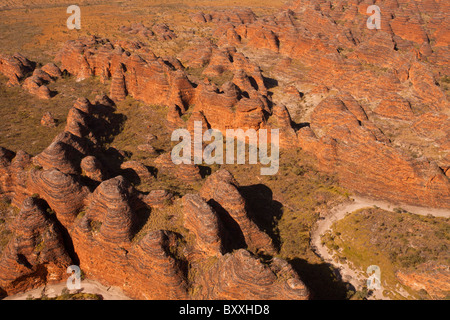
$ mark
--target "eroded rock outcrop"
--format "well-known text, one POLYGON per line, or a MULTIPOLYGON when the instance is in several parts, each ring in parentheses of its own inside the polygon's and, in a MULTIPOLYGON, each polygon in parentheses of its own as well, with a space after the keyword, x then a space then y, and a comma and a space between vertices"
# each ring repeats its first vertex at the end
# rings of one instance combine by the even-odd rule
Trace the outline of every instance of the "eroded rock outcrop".
POLYGON ((54 168, 53 169, 43 170, 39 170, 33 169, 29 175, 28 189, 33 194, 37 194, 48 203, 49 206, 54 210, 59 221, 67 228, 74 222, 78 214, 83 207, 85 199, 89 192, 88 189, 79 182, 72 176, 64 173, 54 168))
POLYGON ((342 183, 355 191, 377 197, 390 199, 401 202, 420 204, 438 207, 447 205, 450 200, 450 182, 437 165, 425 160, 415 160, 406 156, 385 142, 379 141, 372 131, 362 124, 340 99, 331 97, 321 102, 313 112, 311 126, 300 130, 298 136, 301 147, 315 155, 319 159, 321 170, 336 173, 342 183))
POLYGON ((166 190, 152 190, 146 195, 142 198, 142 201, 152 208, 160 208, 164 207, 169 204, 172 200, 174 196, 172 193, 166 190))
POLYGON ((105 181, 98 186, 91 197, 85 213, 77 222, 73 235, 75 248, 78 250, 82 268, 91 276, 103 282, 109 283, 120 286, 131 296, 135 298, 154 299, 182 299, 187 297, 186 280, 178 261, 170 253, 169 246, 175 246, 175 235, 165 231, 151 232, 135 243, 130 242, 136 233, 135 224, 139 219, 137 211, 139 207, 137 195, 131 186, 122 176, 105 181))
POLYGON ((14 86, 19 85, 21 80, 23 80, 29 73, 33 71, 35 67, 35 63, 30 61, 22 55, 18 53, 12 56, 2 55, 0 57, 0 72, 8 78, 8 86, 14 86))
MULTIPOLYGON (((439 170, 426 160, 419 161, 408 159, 394 151, 372 117, 371 110, 384 121, 400 120, 414 122, 421 117, 420 110, 446 113, 448 109, 448 98, 438 80, 438 75, 447 73, 443 63, 448 52, 438 42, 428 40, 437 37, 443 40, 441 30, 449 30, 449 24, 442 24, 442 12, 448 9, 444 4, 426 0, 415 6, 384 1, 377 4, 383 12, 381 30, 367 30, 365 25, 368 17, 366 10, 371 3, 365 2, 360 3, 298 0, 288 5, 281 12, 243 22, 230 19, 214 19, 212 14, 199 13, 191 17, 197 23, 213 23, 215 27, 214 36, 220 38, 219 43, 224 53, 217 55, 213 48, 200 50, 194 65, 206 65, 205 71, 217 76, 220 64, 227 70, 232 63, 227 61, 225 52, 232 53, 228 48, 232 46, 256 49, 253 53, 253 58, 261 60, 266 69, 272 69, 271 74, 285 85, 295 85, 306 89, 301 96, 293 97, 287 111, 298 111, 298 104, 311 104, 313 109, 328 95, 330 89, 338 91, 339 97, 362 125, 360 130, 351 130, 353 148, 365 149, 369 133, 366 138, 360 137, 363 131, 371 132, 377 143, 370 143, 377 154, 378 144, 387 144, 379 148, 385 150, 377 161, 384 157, 388 163, 393 157, 403 159, 390 162, 389 166, 398 166, 394 169, 399 175, 394 192, 382 192, 375 181, 384 180, 378 176, 382 170, 361 169, 359 176, 366 175, 370 178, 360 182, 345 170, 340 171, 341 181, 347 187, 371 195, 398 201, 407 201, 421 205, 446 206, 448 185, 439 170), (421 199, 418 189, 427 190, 425 198, 421 199), (311 86, 328 90, 319 94, 316 89, 310 90, 311 86), (430 12, 429 17, 424 20, 422 12, 430 12), (276 59, 277 63, 267 63, 271 59, 276 59), (350 96, 354 101, 350 101, 345 97, 350 96), (439 28, 430 27, 440 24, 439 28), (372 185, 369 192, 368 184, 372 185), (442 193, 439 189, 447 190, 442 193)), ((333 162, 336 157, 350 161, 340 148, 342 141, 349 138, 344 129, 328 139, 319 134, 324 141, 321 147, 310 148, 311 152, 321 159, 333 162)), ((306 111, 299 133, 302 148, 316 135, 313 120, 310 128, 305 124, 311 121, 306 111)), ((239 115, 228 117, 226 108, 221 111, 223 123, 235 125, 239 115)), ((292 141, 292 129, 288 127, 281 132, 282 146, 290 146, 282 140, 292 141)), ((247 87, 245 78, 235 73, 234 83, 240 88, 247 87)), ((447 169, 446 148, 441 146, 442 156, 439 160, 439 166, 447 169)), ((215 116, 208 110, 201 110, 213 127, 221 124, 214 123, 215 116)), ((278 118, 287 118, 280 114, 280 108, 273 108, 272 112, 278 118)), ((331 116, 337 130, 341 117, 331 116)), ((437 130, 431 130, 429 136, 442 137, 437 130)), ((280 94, 272 100, 285 101, 284 95, 280 94)), ((215 105, 212 98, 207 104, 215 105)), ((212 93, 199 95, 212 97, 212 93)), ((440 140, 439 145, 447 145, 440 140)))
POLYGON ((69 174, 76 174, 81 172, 79 164, 83 155, 77 150, 71 146, 61 141, 55 141, 48 147, 44 151, 33 158, 33 163, 45 169, 50 169, 55 168, 62 172, 69 174))
POLYGON ((40 122, 42 126, 50 127, 52 128, 57 126, 57 121, 50 112, 45 112, 47 113, 44 113, 43 117, 42 117, 40 122))
POLYGON ((170 105, 178 103, 187 104, 193 89, 186 77, 180 76, 175 66, 157 57, 146 48, 137 47, 133 53, 125 50, 117 43, 112 43, 108 40, 93 37, 72 41, 68 41, 56 59, 61 62, 61 68, 81 80, 91 76, 99 76, 105 80, 113 77, 111 92, 113 98, 120 100, 128 94, 149 104, 170 105), (171 99, 176 99, 172 103, 171 99), (175 84, 179 83, 180 87, 175 84))
POLYGON ((170 27, 166 24, 155 24, 150 28, 141 23, 135 23, 128 26, 123 26, 118 29, 122 32, 131 35, 138 35, 144 37, 148 39, 153 39, 155 36, 157 40, 161 41, 165 41, 174 39, 177 37, 174 31, 170 29, 170 27))
POLYGON ((187 298, 187 282, 182 267, 177 259, 170 252, 170 247, 175 247, 176 235, 167 231, 154 231, 146 235, 130 253, 131 266, 133 269, 135 277, 148 283, 147 291, 136 293, 146 299, 171 299, 178 300, 187 298), (150 282, 146 279, 152 279, 150 282))
POLYGON ((158 172, 169 176, 175 177, 187 183, 194 183, 199 182, 202 178, 200 174, 200 170, 198 166, 194 164, 185 164, 183 163, 179 165, 175 165, 171 158, 171 153, 166 153, 161 155, 155 159, 155 164, 158 170, 158 172))
POLYGON ((222 254, 222 247, 220 233, 220 221, 216 212, 197 194, 189 194, 183 197, 184 226, 196 235, 196 245, 201 252, 208 256, 216 256, 222 254))
POLYGON ((191 19, 193 22, 202 23, 210 22, 219 23, 224 23, 245 24, 254 22, 256 19, 256 15, 251 9, 247 8, 235 8, 237 9, 222 11, 217 11, 210 13, 204 14, 206 13, 200 12, 191 15, 191 19))
POLYGON ((126 85, 124 73, 124 68, 123 64, 119 64, 119 65, 112 77, 111 87, 111 91, 110 95, 112 99, 120 101, 125 99, 127 95, 126 85))
POLYGON ((249 218, 246 206, 245 200, 240 193, 238 189, 238 185, 231 173, 225 170, 219 170, 210 176, 205 182, 200 192, 200 194, 213 208, 219 212, 228 223, 228 228, 234 228, 230 231, 234 238, 240 238, 236 235, 242 234, 244 242, 247 246, 256 252, 260 250, 269 254, 274 254, 276 251, 269 236, 260 230, 256 224, 249 218), (240 229, 236 231, 236 223, 240 229))
POLYGON ((64 280, 67 267, 72 264, 72 260, 69 255, 65 247, 61 233, 57 225, 48 215, 44 210, 42 203, 36 198, 28 197, 23 203, 21 211, 14 222, 13 230, 14 236, 9 242, 0 259, 0 287, 8 293, 6 294, 11 294, 43 285, 47 283, 52 283, 64 280))
POLYGON ((103 241, 117 243, 130 242, 132 235, 133 221, 134 215, 131 206, 131 199, 132 189, 128 182, 121 176, 102 182, 96 189, 90 197, 89 205, 87 206, 86 213, 81 219, 78 225, 82 226, 84 231, 94 232, 98 232, 103 241), (97 225, 98 231, 94 226, 97 225))
POLYGON ((396 276, 400 281, 403 284, 417 291, 424 290, 434 299, 445 299, 450 289, 449 281, 450 279, 450 273, 449 266, 445 265, 437 265, 433 263, 425 263, 418 266, 416 271, 407 271, 397 272, 396 276))
POLYGON ((222 257, 205 273, 200 290, 202 295, 210 299, 265 299, 263 300, 276 299, 305 300, 309 298, 309 292, 288 263, 280 259, 274 258, 269 265, 265 265, 256 257, 246 250, 241 249, 222 257))
POLYGON ((104 181, 107 176, 107 174, 103 166, 99 160, 96 157, 92 156, 87 156, 81 160, 80 166, 82 170, 82 174, 83 173, 88 177, 93 180, 99 182, 104 181))
POLYGON ((127 161, 123 163, 122 162, 121 169, 129 173, 129 180, 135 181, 139 184, 147 184, 151 183, 154 179, 154 177, 147 167, 141 163, 137 161, 127 161))
POLYGON ((17 53, 11 56, 1 55, 0 58, 0 73, 4 74, 9 80, 7 85, 12 86, 17 86, 22 85, 22 88, 41 99, 51 99, 52 93, 47 86, 48 84, 61 76, 61 72, 55 64, 50 63, 43 66, 42 68, 36 69, 36 63, 29 60, 19 53, 17 53))
MULTIPOLYGON (((96 37, 68 41, 58 55, 61 68, 52 63, 35 70, 35 64, 20 55, 0 56, 0 72, 8 77, 8 85, 22 85, 25 90, 42 98, 51 98, 48 84, 67 72, 79 81, 96 75, 104 82, 111 79, 110 96, 119 102, 129 95, 150 105, 163 105, 169 108, 167 122, 169 129, 186 128, 193 132, 195 120, 202 123, 202 130, 240 128, 245 129, 280 128, 282 149, 301 147, 315 156, 321 171, 336 175, 343 185, 356 192, 393 201, 447 208, 450 201, 450 178, 448 115, 448 99, 442 76, 448 73, 448 25, 444 16, 448 9, 443 2, 420 1, 412 5, 390 1, 377 2, 383 13, 381 30, 366 30, 367 6, 374 2, 298 0, 276 14, 258 17, 249 8, 193 14, 191 20, 211 28, 217 44, 202 40, 176 57, 157 57, 146 45, 144 39, 110 41, 96 37), (424 158, 414 159, 399 150, 380 129, 382 121, 399 122, 423 138, 430 140, 442 156, 436 164, 424 158)), ((119 286, 132 297, 150 299, 308 299, 308 290, 287 262, 280 259, 259 259, 260 254, 272 256, 277 252, 270 237, 258 227, 257 212, 251 212, 238 184, 229 172, 220 169, 208 178, 198 194, 188 194, 182 198, 182 208, 166 219, 182 218, 188 237, 169 231, 143 227, 149 216, 170 205, 178 197, 160 186, 146 194, 136 191, 127 180, 149 186, 164 175, 180 180, 195 189, 203 180, 197 165, 175 165, 167 152, 155 159, 156 173, 137 161, 123 162, 123 153, 113 165, 102 157, 102 143, 114 130, 109 119, 115 103, 103 95, 92 102, 80 98, 69 111, 65 128, 44 151, 33 157, 22 151, 13 152, 0 147, 0 192, 12 200, 12 205, 22 208, 16 222, 20 225, 0 261, 0 287, 10 288, 18 282, 16 290, 24 290, 52 279, 61 279, 65 264, 71 263, 60 240, 55 221, 63 226, 87 275, 106 284, 119 286), (31 196, 39 196, 55 215, 50 219, 31 196), (193 280, 187 276, 191 270, 196 275, 193 280)), ((430 275, 419 272, 397 276, 408 285, 438 297, 448 276, 442 267, 430 275)), ((168 25, 158 24, 148 28, 143 23, 120 28, 121 33, 169 42, 177 36, 168 25)), ((156 155, 155 147, 147 143, 137 149, 156 155)), ((53 124, 48 116, 44 124, 53 124)))

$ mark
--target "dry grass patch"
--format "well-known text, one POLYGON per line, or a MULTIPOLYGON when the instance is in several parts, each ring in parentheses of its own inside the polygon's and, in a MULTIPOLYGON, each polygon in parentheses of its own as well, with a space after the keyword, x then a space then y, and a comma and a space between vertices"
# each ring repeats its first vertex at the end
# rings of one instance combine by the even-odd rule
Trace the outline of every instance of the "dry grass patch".
MULTIPOLYGON (((450 245, 450 219, 415 215, 399 209, 389 212, 376 208, 360 209, 334 224, 331 232, 323 236, 323 242, 334 251, 339 259, 347 260, 360 269, 365 271, 370 265, 377 265, 381 268, 383 284, 393 297, 400 298, 396 292, 400 283, 395 275, 397 271, 413 271, 421 264, 425 262, 434 262, 438 264, 450 265, 450 257, 448 249, 450 245)), ((422 296, 405 287, 410 293, 419 298, 422 296)))

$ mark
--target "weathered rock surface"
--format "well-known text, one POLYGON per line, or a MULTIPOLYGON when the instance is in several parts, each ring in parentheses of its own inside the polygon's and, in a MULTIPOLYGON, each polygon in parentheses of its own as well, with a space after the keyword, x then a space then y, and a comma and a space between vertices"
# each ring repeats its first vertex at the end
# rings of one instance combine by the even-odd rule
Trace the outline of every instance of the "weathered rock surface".
POLYGON ((15 86, 20 84, 20 81, 24 79, 27 75, 29 73, 33 71, 35 67, 35 63, 30 61, 20 54, 18 52, 12 56, 0 55, 0 73, 4 74, 9 79, 7 84, 11 86, 15 86))
POLYGON ((131 240, 135 233, 134 224, 138 218, 135 192, 130 185, 122 176, 105 181, 99 185, 92 195, 84 216, 77 221, 73 236, 75 248, 78 250, 82 268, 91 276, 103 282, 121 286, 131 297, 143 299, 182 299, 187 297, 186 280, 177 259, 173 258, 168 247, 176 245, 175 235, 165 231, 150 232, 138 242, 132 245, 131 240))
POLYGON ((363 124, 355 116, 340 99, 331 97, 321 102, 316 108, 312 116, 311 126, 300 130, 298 136, 301 147, 315 155, 318 159, 322 170, 335 173, 343 184, 356 191, 376 198, 380 197, 407 203, 421 204, 438 207, 447 207, 450 200, 450 181, 436 164, 423 160, 409 158, 387 143, 381 141, 363 124))
POLYGON ((205 182, 199 194, 224 218, 228 224, 227 228, 232 228, 230 232, 234 238, 238 239, 241 233, 245 245, 255 252, 262 251, 273 255, 276 251, 269 236, 260 230, 256 224, 249 218, 246 206, 245 200, 240 193, 238 189, 238 185, 231 173, 225 170, 219 170, 210 176, 205 182))
POLYGON ((127 161, 123 163, 122 162, 121 169, 125 171, 130 174, 129 180, 134 180, 138 183, 145 184, 151 183, 154 179, 154 177, 147 167, 141 163, 137 161, 127 161))
POLYGON ((130 253, 131 266, 137 279, 147 280, 148 288, 145 292, 137 293, 146 299, 171 299, 178 300, 187 298, 187 284, 182 267, 170 252, 170 247, 173 247, 176 241, 176 237, 173 233, 166 231, 155 231, 146 235, 130 253), (150 282, 146 279, 152 279, 150 282))
POLYGON ((19 53, 17 53, 11 56, 0 55, 0 73, 9 78, 7 85, 12 86, 19 86, 23 80, 22 86, 25 90, 41 99, 48 99, 53 95, 47 86, 48 84, 61 76, 61 71, 57 66, 51 63, 47 64, 39 69, 35 69, 36 63, 29 60, 19 53))
POLYGON ((132 189, 128 182, 121 176, 102 182, 96 189, 90 197, 90 201, 85 214, 80 221, 80 225, 84 227, 88 227, 89 231, 93 232, 98 231, 103 240, 108 242, 119 243, 130 241, 132 234, 133 218, 133 214, 130 201, 131 197, 132 189), (100 224, 99 230, 93 229, 93 223, 100 224))
POLYGON ((29 197, 25 199, 21 210, 14 223, 13 230, 14 234, 0 258, 0 286, 7 294, 11 294, 43 285, 47 283, 58 282, 64 279, 67 267, 72 264, 72 260, 66 250, 64 245, 62 236, 58 226, 45 212, 38 199, 29 197))
POLYGON ((15 155, 13 152, 3 148, 0 148, 0 171, 1 175, 0 182, 0 192, 10 198, 13 205, 17 207, 20 207, 25 199, 30 195, 27 184, 28 178, 28 174, 26 170, 31 164, 31 156, 20 149, 15 155))
POLYGON ((434 299, 445 299, 450 289, 449 281, 450 279, 450 273, 449 266, 445 265, 436 265, 432 263, 425 263, 418 266, 416 271, 402 272, 398 272, 396 275, 401 282, 403 284, 417 291, 424 290, 434 299))
MULTIPOLYGON (((0 148, 0 189, 2 194, 12 198, 12 204, 22 208, 24 215, 35 200, 30 195, 36 197, 54 213, 53 218, 63 228, 70 251, 79 261, 80 266, 87 276, 106 284, 119 286, 131 297, 141 299, 188 299, 194 297, 190 289, 216 275, 206 274, 188 280, 189 268, 201 268, 212 259, 219 259, 216 268, 228 268, 227 261, 222 255, 235 249, 248 248, 255 252, 276 253, 269 237, 249 218, 245 203, 232 176, 227 171, 220 171, 209 178, 200 194, 189 194, 182 199, 185 228, 194 235, 193 242, 187 245, 181 235, 166 230, 150 231, 141 235, 142 228, 153 209, 171 206, 174 195, 166 190, 152 190, 147 195, 136 191, 124 176, 117 176, 108 180, 109 171, 91 151, 99 147, 96 137, 102 135, 102 130, 108 130, 108 122, 99 127, 95 115, 102 115, 102 108, 112 108, 114 104, 106 97, 98 97, 93 105, 88 99, 79 99, 69 111, 66 130, 56 137, 48 148, 33 158, 20 150, 17 154, 4 148, 0 148)), ((63 280, 66 266, 73 261, 66 260, 63 245, 54 244, 55 249, 47 255, 40 254, 46 261, 35 261, 36 255, 29 256, 30 247, 25 240, 20 252, 15 248, 16 239, 8 245, 0 264, 0 268, 19 264, 20 268, 13 267, 18 273, 7 273, 0 280, 0 287, 7 292, 23 291, 52 280, 63 280), (23 263, 22 254, 26 254, 27 263, 23 263)), ((279 298, 283 296, 294 299, 303 299, 309 297, 303 284, 292 270, 288 271, 292 289, 277 289, 284 287, 277 280, 270 285, 263 279, 273 280, 274 264, 269 267, 253 258, 242 263, 242 268, 251 268, 251 260, 257 261, 262 266, 252 271, 254 277, 261 279, 256 282, 242 282, 242 276, 235 277, 230 283, 233 287, 238 284, 244 291, 238 292, 222 288, 218 294, 198 290, 195 297, 201 299, 220 299, 226 296, 236 299, 246 297, 254 299, 279 298), (304 288, 297 292, 291 290, 296 286, 304 288), (269 294, 269 287, 280 292, 269 294)), ((189 184, 201 182, 200 168, 195 165, 175 165, 170 158, 170 153, 164 153, 155 160, 159 174, 166 174, 189 184)), ((152 184, 155 179, 147 166, 136 161, 121 162, 120 170, 145 183, 152 184)), ((28 218, 24 223, 31 228, 42 228, 42 218, 28 218)), ((201 112, 195 112, 192 119, 206 122, 201 112)), ((33 242, 39 238, 26 233, 33 242)), ((19 216, 16 222, 20 224, 23 216, 19 216)), ((191 121, 187 126, 192 129, 191 121)))
POLYGON ((32 170, 29 175, 28 190, 33 194, 37 194, 48 203, 49 206, 54 210, 59 221, 67 228, 74 222, 76 217, 83 207, 85 199, 88 194, 88 189, 77 181, 73 176, 64 173, 54 168, 47 170, 32 170))
POLYGON ((142 199, 142 201, 152 208, 160 208, 164 207, 171 202, 172 199, 174 195, 170 192, 166 190, 151 190, 148 195, 145 195, 142 199))
POLYGON ((210 13, 205 14, 202 12, 197 13, 192 15, 191 18, 192 21, 198 23, 205 23, 207 22, 222 23, 245 24, 254 22, 256 20, 256 16, 254 12, 250 9, 246 8, 242 8, 238 9, 222 11, 217 11, 210 13))
POLYGON ((124 68, 123 64, 119 64, 119 65, 116 70, 112 77, 111 87, 111 91, 110 95, 112 99, 120 101, 125 99, 127 95, 126 85, 124 72, 124 68))
POLYGON ((96 157, 92 156, 87 156, 81 160, 80 166, 82 170, 82 174, 83 173, 88 177, 93 180, 99 182, 104 181, 107 176, 107 174, 101 163, 96 157))
POLYGON ((55 168, 62 172, 69 174, 73 174, 80 173, 80 168, 79 164, 81 160, 82 156, 78 150, 67 144, 61 141, 55 141, 48 147, 44 151, 33 158, 33 163, 45 169, 50 169, 55 168))
POLYGON ((399 119, 408 121, 412 121, 414 119, 414 115, 411 109, 410 103, 399 95, 393 95, 386 98, 381 101, 374 111, 377 114, 387 118, 399 119))
POLYGON ((166 24, 155 24, 150 28, 141 23, 135 23, 128 26, 124 26, 120 27, 120 31, 127 34, 132 35, 138 35, 145 38, 150 39, 156 38, 157 40, 162 41, 171 40, 177 37, 174 31, 170 29, 170 27, 166 24))
POLYGON ((0 191, 4 194, 8 195, 12 193, 14 189, 14 183, 11 177, 12 173, 10 169, 11 162, 16 154, 12 151, 2 147, 0 147, 0 191))
POLYGON ((57 57, 62 63, 62 68, 80 79, 95 75, 108 79, 112 77, 111 92, 111 97, 119 101, 124 99, 128 94, 147 103, 166 105, 172 109, 168 116, 168 120, 174 127, 182 125, 176 114, 175 107, 183 114, 191 104, 196 106, 194 111, 202 112, 211 125, 223 131, 226 127, 239 128, 252 128, 259 129, 265 120, 264 112, 268 112, 267 92, 261 70, 247 59, 244 55, 231 48, 220 49, 210 44, 208 49, 200 48, 209 52, 200 64, 208 64, 201 75, 213 78, 230 78, 228 82, 220 90, 209 84, 204 84, 195 88, 182 68, 198 65, 198 55, 190 52, 199 50, 198 46, 179 55, 183 65, 177 59, 166 59, 158 58, 144 47, 136 49, 132 52, 126 51, 117 44, 113 44, 107 40, 94 37, 75 41, 68 41, 57 57))
POLYGON ((41 124, 42 126, 51 127, 56 127, 57 125, 57 121, 50 112, 45 112, 41 120, 41 124))
POLYGON ((201 286, 201 294, 210 299, 221 299, 225 300, 232 299, 262 299, 266 300, 275 299, 305 300, 309 298, 309 291, 301 281, 288 263, 280 259, 274 258, 270 265, 266 265, 246 250, 240 249, 221 257, 218 262, 209 269, 205 274, 201 286))
POLYGON ((195 183, 201 180, 202 178, 200 174, 200 171, 198 166, 194 164, 185 164, 175 165, 172 160, 170 153, 166 153, 161 155, 155 159, 155 164, 158 170, 158 172, 169 176, 175 177, 187 183, 195 183))
POLYGON ((187 229, 194 233, 196 237, 196 245, 201 252, 208 256, 216 256, 222 254, 222 247, 220 235, 221 231, 220 222, 218 215, 198 194, 189 194, 183 197, 184 225, 187 229))
MULTIPOLYGON (((307 83, 306 96, 296 96, 288 109, 295 109, 299 103, 311 103, 313 109, 328 95, 329 89, 338 91, 340 98, 361 124, 361 130, 351 130, 351 138, 344 129, 325 138, 323 134, 317 134, 324 142, 321 147, 310 146, 309 150, 320 159, 327 158, 328 164, 332 164, 336 161, 350 162, 348 171, 338 169, 341 181, 346 187, 374 196, 424 205, 448 206, 448 183, 427 159, 423 162, 406 160, 392 148, 371 117, 371 111, 384 119, 416 122, 421 116, 418 110, 446 113, 449 107, 448 98, 438 80, 439 74, 445 74, 446 70, 442 62, 449 53, 442 48, 442 42, 429 41, 433 36, 443 40, 441 30, 449 30, 449 24, 442 24, 442 13, 449 9, 446 5, 432 1, 424 1, 416 5, 386 1, 377 3, 383 13, 381 30, 371 31, 365 26, 367 18, 366 9, 371 3, 365 3, 299 0, 292 3, 277 14, 246 20, 213 18, 214 14, 197 13, 190 18, 197 23, 215 23, 214 35, 220 39, 219 43, 223 51, 233 56, 233 51, 225 48, 233 46, 259 50, 253 52, 253 58, 262 62, 275 78, 281 79, 284 86, 298 83, 300 87, 307 83), (383 178, 378 177, 381 170, 371 170, 377 161, 390 162, 389 166, 394 166, 393 158, 400 158, 393 170, 403 177, 393 178, 396 182, 389 182, 392 192, 382 192, 383 178), (379 154, 378 148, 385 150, 376 160, 358 173, 350 170, 352 159, 362 155, 365 148, 379 154), (343 140, 347 142, 350 137, 353 149, 362 150, 358 155, 353 150, 348 158, 340 147, 343 140), (325 94, 309 89, 313 83, 318 88, 327 88, 325 94), (365 138, 360 137, 363 131, 372 132, 365 138), (425 190, 426 195, 422 200, 419 189, 425 190), (429 12, 428 22, 423 17, 423 12, 429 12), (359 181, 354 175, 369 177, 359 181), (367 148, 367 139, 372 140, 371 147, 367 148), (275 59, 276 63, 268 63, 267 59, 275 59), (440 28, 432 28, 439 24, 440 28), (372 134, 376 139, 369 138, 372 134)), ((217 101, 224 105, 226 100, 224 95, 219 99, 214 100, 213 89, 197 95, 199 101, 215 108, 201 110, 212 127, 237 126, 238 113, 228 117, 228 110, 216 107, 217 101), (223 123, 214 123, 219 112, 223 123), (217 114, 212 113, 215 109, 219 110, 217 114)), ((192 58, 194 66, 206 66, 206 71, 212 75, 220 74, 220 68, 231 69, 225 53, 218 54, 214 48, 203 48, 197 58, 187 51, 185 59, 192 58)), ((301 147, 306 147, 318 128, 312 119, 310 128, 305 126, 298 132, 301 147)), ((281 144, 287 148, 293 136, 291 126, 285 126, 281 131, 281 144)), ((240 88, 248 88, 245 79, 235 72, 233 82, 240 88)), ((341 110, 329 119, 337 130, 340 126, 341 110)), ((446 150, 443 146, 439 166, 447 168, 446 150)), ((278 107, 271 110, 275 118, 286 118, 278 107)), ((437 130, 431 130, 429 136, 442 137, 437 130)), ((302 122, 310 122, 308 112, 302 122)), ((277 100, 286 99, 282 94, 277 100)), ((256 120, 260 117, 255 115, 252 119, 256 120)), ((327 165, 322 165, 325 171, 327 165)))
MULTIPOLYGON (((281 148, 302 148, 314 156, 321 171, 335 175, 346 188, 373 197, 425 206, 448 207, 450 202, 450 173, 447 78, 450 52, 448 48, 449 22, 445 19, 450 7, 443 1, 376 1, 382 11, 382 30, 368 30, 366 9, 373 1, 296 0, 276 14, 258 16, 248 8, 192 14, 191 21, 212 30, 216 45, 208 40, 192 41, 193 46, 174 57, 158 57, 146 46, 146 40, 170 41, 178 37, 167 24, 144 25, 138 24, 120 28, 121 33, 137 39, 113 41, 92 37, 68 41, 57 56, 61 68, 51 63, 39 68, 20 54, 0 57, 0 72, 8 78, 8 85, 19 86, 40 98, 51 98, 50 84, 66 72, 80 80, 96 75, 104 82, 111 80, 110 97, 119 102, 129 95, 148 104, 168 106, 167 125, 169 129, 186 128, 192 132, 195 121, 202 121, 202 130, 280 128, 281 148), (391 143, 389 137, 406 126, 437 151, 433 162, 425 157, 415 159, 402 152, 402 142, 391 143)), ((308 299, 308 290, 286 261, 275 258, 265 263, 253 254, 275 255, 276 251, 270 237, 257 226, 256 212, 250 212, 238 185, 229 172, 221 170, 208 177, 198 194, 188 194, 182 200, 183 223, 193 241, 173 232, 161 230, 141 234, 143 224, 155 208, 165 209, 176 196, 160 187, 145 194, 135 191, 127 180, 150 185, 162 175, 181 180, 195 189, 203 178, 197 165, 174 165, 167 152, 155 159, 156 176, 143 164, 133 161, 110 164, 102 154, 101 143, 113 130, 109 119, 115 103, 103 95, 92 102, 80 98, 69 111, 65 128, 44 151, 33 157, 22 151, 13 152, 0 147, 0 192, 12 200, 12 205, 23 209, 17 218, 16 234, 3 253, 0 263, 0 286, 9 293, 61 278, 70 260, 58 234, 59 222, 63 227, 86 274, 107 284, 121 286, 131 297, 151 299, 308 299), (38 197, 56 214, 50 218, 38 206, 31 194, 38 197), (193 279, 188 278, 190 267, 203 271, 193 279), (35 250, 42 245, 50 250, 35 250)), ((407 286, 425 290, 435 297, 442 297, 442 292, 448 290, 448 268, 424 266, 424 270, 397 275, 407 286)), ((157 155, 149 143, 138 146, 138 150, 157 155)), ((48 114, 42 125, 54 125, 48 114)))
POLYGON ((179 73, 173 65, 156 56, 146 48, 138 48, 132 53, 123 49, 119 44, 112 43, 108 40, 93 37, 67 42, 56 59, 61 62, 61 68, 81 80, 91 76, 99 76, 105 80, 112 77, 113 81, 111 89, 112 98, 120 100, 128 94, 149 104, 169 105, 176 104, 188 104, 193 96, 193 87, 185 76, 179 73))
POLYGON ((42 71, 46 74, 53 80, 54 80, 61 77, 62 75, 62 73, 58 66, 57 66, 53 63, 49 63, 43 66, 42 65, 41 71, 42 71))

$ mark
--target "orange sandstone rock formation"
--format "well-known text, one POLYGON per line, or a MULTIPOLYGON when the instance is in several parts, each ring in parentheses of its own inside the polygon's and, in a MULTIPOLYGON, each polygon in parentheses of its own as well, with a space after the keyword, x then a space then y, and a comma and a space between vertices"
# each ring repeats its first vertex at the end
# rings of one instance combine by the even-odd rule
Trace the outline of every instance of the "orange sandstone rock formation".
POLYGON ((41 203, 37 199, 29 197, 23 203, 22 208, 14 223, 13 230, 14 234, 13 239, 9 242, 0 259, 0 286, 8 294, 12 294, 44 285, 44 284, 58 282, 64 279, 67 267, 72 264, 72 260, 66 250, 59 227, 44 210, 41 203))

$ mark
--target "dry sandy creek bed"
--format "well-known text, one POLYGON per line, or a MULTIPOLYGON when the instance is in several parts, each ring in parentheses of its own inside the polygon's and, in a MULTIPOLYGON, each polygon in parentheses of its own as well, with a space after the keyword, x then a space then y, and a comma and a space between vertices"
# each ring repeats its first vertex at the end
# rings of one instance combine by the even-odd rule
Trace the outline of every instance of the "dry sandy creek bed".
MULTIPOLYGON (((311 233, 311 244, 314 251, 318 255, 326 262, 332 265, 343 280, 350 283, 356 290, 361 290, 366 281, 365 270, 356 270, 352 268, 346 263, 341 263, 333 259, 333 254, 326 246, 321 244, 321 236, 327 232, 335 222, 344 218, 347 214, 363 208, 376 206, 387 211, 393 211, 393 208, 400 206, 385 201, 375 200, 363 197, 355 196, 350 201, 333 208, 327 216, 320 219, 311 233)), ((450 217, 450 210, 444 209, 427 208, 402 204, 401 208, 411 213, 421 215, 432 215, 436 217, 450 217)), ((384 289, 382 286, 381 289, 375 290, 369 299, 390 299, 382 294, 384 289)))
MULTIPOLYGON (((95 281, 90 280, 86 279, 81 281, 81 292, 85 293, 96 294, 103 296, 103 300, 130 300, 119 288, 113 287, 107 287, 95 281)), ((4 300, 25 300, 30 297, 39 298, 43 296, 44 294, 49 297, 54 297, 60 295, 63 289, 67 288, 66 286, 66 282, 62 282, 64 283, 60 283, 43 286, 26 292, 6 297, 4 300)))

